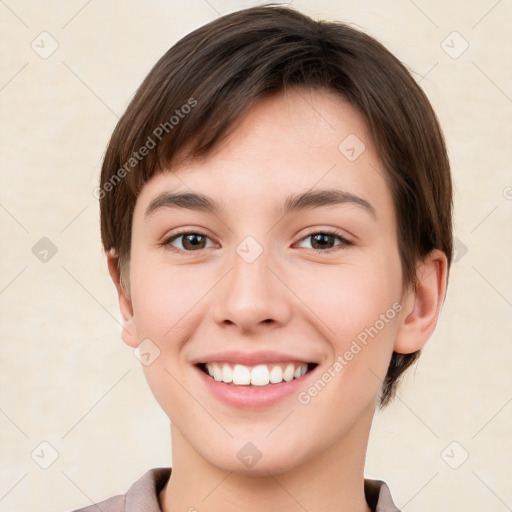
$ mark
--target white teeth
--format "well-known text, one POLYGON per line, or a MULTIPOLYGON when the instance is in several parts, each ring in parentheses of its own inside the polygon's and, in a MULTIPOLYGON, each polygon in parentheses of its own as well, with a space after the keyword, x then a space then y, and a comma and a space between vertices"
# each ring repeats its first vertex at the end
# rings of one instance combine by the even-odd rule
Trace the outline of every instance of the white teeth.
POLYGON ((227 384, 232 384, 240 386, 248 385, 259 386, 265 386, 269 384, 277 384, 284 381, 288 382, 294 379, 299 378, 307 372, 308 364, 296 364, 290 363, 286 365, 267 365, 263 364, 252 367, 245 366, 240 364, 232 365, 228 363, 206 363, 207 373, 217 381, 221 381, 227 384))
POLYGON ((245 366, 238 364, 234 366, 233 372, 232 379, 233 384, 238 385, 250 385, 251 376, 250 369, 245 366))
POLYGON ((251 373, 251 384, 257 386, 264 386, 268 384, 270 379, 269 376, 269 371, 267 365, 259 365, 252 368, 251 373))
POLYGON ((230 365, 224 364, 222 367, 221 376, 222 374, 222 381, 226 383, 229 383, 233 381, 233 370, 230 365))
POLYGON ((292 380, 294 376, 295 370, 295 368, 293 364, 289 364, 286 368, 283 373, 283 379, 288 382, 292 380))
POLYGON ((213 376, 216 381, 222 381, 222 372, 221 368, 217 365, 213 365, 212 367, 213 371, 213 376))
POLYGON ((273 366, 271 370, 269 375, 269 379, 271 383, 278 383, 282 382, 283 378, 283 372, 280 366, 273 366))

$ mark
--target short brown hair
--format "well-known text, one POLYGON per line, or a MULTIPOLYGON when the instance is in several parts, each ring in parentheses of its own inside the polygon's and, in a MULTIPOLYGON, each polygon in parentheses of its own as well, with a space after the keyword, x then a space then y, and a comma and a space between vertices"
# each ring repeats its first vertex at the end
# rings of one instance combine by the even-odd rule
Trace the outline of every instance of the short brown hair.
MULTIPOLYGON (((385 168, 396 212, 399 246, 404 285, 415 285, 417 263, 436 247, 447 255, 449 268, 452 258, 452 185, 448 158, 442 133, 436 116, 426 96, 403 64, 374 38, 344 23, 315 20, 293 9, 276 6, 262 6, 243 10, 223 16, 185 36, 164 54, 146 77, 114 130, 104 158, 99 189, 102 240, 105 251, 116 251, 121 274, 129 261, 133 212, 138 195, 144 184, 156 174, 168 169, 185 147, 189 158, 205 158, 233 129, 250 106, 263 96, 290 86, 321 87, 338 93, 351 102, 365 119, 373 142, 385 168)), ((381 393, 380 406, 386 405, 394 395, 399 377, 419 357, 419 351, 411 354, 393 353, 381 393)))

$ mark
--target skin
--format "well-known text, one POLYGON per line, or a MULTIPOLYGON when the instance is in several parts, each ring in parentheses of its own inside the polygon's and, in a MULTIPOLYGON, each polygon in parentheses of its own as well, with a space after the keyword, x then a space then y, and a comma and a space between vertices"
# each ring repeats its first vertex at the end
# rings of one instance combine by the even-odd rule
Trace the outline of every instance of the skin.
POLYGON ((419 350, 433 333, 445 294, 448 263, 444 254, 436 249, 418 267, 419 284, 415 291, 402 285, 395 212, 383 169, 360 114, 340 96, 325 90, 290 89, 256 102, 233 132, 207 160, 189 162, 152 178, 141 191, 134 210, 128 291, 121 288, 115 253, 108 253, 109 270, 117 289, 124 322, 123 341, 132 348, 148 337, 160 349, 160 357, 143 368, 151 390, 171 421, 172 477, 159 496, 163 511, 258 511, 369 511, 363 492, 365 454, 377 397, 393 350, 404 354, 419 350), (307 405, 299 403, 296 393, 263 410, 240 409, 224 404, 209 392, 190 362, 202 355, 233 348, 249 352, 271 350, 297 355, 318 363, 318 376, 325 372, 367 326, 371 326, 395 303, 402 308, 307 405), (319 189, 341 189, 363 198, 373 206, 376 217, 360 206, 350 203, 292 212, 284 217, 278 209, 289 194, 319 189), (219 214, 163 207, 144 217, 150 201, 164 191, 202 192, 221 204, 219 214), (247 236, 252 236, 264 250, 254 263, 246 263, 235 250, 247 236), (349 161, 337 147, 351 133, 365 143, 365 151, 354 161, 349 161), (208 236, 198 250, 181 237, 172 242, 176 251, 161 242, 180 229, 208 236), (254 444, 263 456, 251 469, 244 466, 236 454, 248 441, 254 444), (322 247, 312 235, 335 229, 352 244, 346 245, 333 237, 322 247))

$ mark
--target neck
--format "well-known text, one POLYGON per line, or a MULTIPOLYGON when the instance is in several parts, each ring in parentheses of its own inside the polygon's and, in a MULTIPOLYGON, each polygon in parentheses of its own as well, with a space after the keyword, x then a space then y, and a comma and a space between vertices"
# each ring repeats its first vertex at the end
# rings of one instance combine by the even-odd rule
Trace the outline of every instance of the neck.
POLYGON ((310 459, 288 471, 271 473, 261 476, 246 475, 223 470, 213 465, 194 450, 176 427, 171 424, 171 432, 173 461, 171 478, 159 496, 163 512, 191 511, 210 512, 229 512, 243 510, 247 512, 275 511, 302 512, 306 510, 328 512, 371 512, 364 498, 364 461, 373 412, 373 408, 363 419, 365 424, 358 423, 334 445, 310 459))

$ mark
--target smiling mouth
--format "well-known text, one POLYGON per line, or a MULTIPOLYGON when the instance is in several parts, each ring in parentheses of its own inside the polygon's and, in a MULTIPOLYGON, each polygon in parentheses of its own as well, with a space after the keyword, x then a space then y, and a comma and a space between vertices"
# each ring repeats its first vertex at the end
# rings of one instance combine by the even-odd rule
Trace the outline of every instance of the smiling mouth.
POLYGON ((298 379, 313 370, 319 364, 315 363, 287 363, 261 364, 253 366, 249 366, 224 362, 217 362, 213 363, 200 363, 196 365, 201 371, 211 378, 219 382, 234 386, 256 387, 271 386, 298 379))

